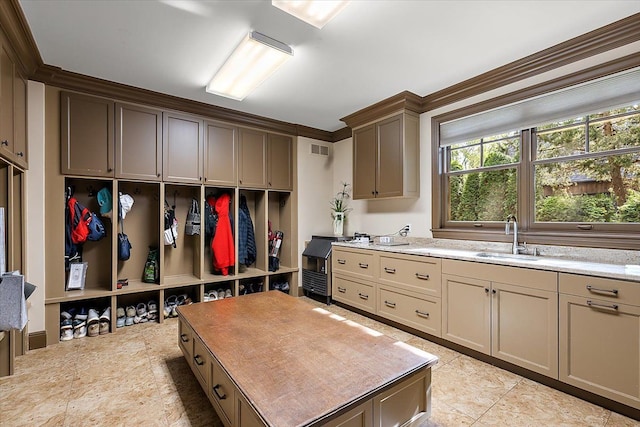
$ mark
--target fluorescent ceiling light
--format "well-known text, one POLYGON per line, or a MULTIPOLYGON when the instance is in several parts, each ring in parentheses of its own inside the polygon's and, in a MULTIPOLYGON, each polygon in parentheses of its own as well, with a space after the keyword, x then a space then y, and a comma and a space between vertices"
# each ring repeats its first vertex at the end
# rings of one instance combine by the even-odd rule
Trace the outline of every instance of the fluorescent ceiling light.
POLYGON ((238 100, 242 100, 281 66, 288 59, 294 54, 291 47, 287 45, 255 31, 251 31, 241 42, 206 87, 206 92, 238 100))
POLYGON ((325 0, 272 0, 272 5, 318 28, 321 28, 347 6, 349 0, 341 0, 337 1, 325 0))

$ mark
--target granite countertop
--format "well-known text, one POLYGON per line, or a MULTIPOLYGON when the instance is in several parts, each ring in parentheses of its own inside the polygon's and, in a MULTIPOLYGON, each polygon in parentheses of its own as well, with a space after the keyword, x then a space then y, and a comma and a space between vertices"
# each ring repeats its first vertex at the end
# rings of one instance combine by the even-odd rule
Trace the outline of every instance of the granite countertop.
MULTIPOLYGON (((535 269, 595 276, 635 281, 640 282, 640 251, 634 251, 548 246, 535 246, 540 252, 540 256, 526 255, 512 255, 510 251, 511 245, 502 243, 465 241, 441 239, 409 239, 401 240, 397 239, 394 245, 380 244, 376 242, 369 243, 349 242, 334 242, 333 246, 340 246, 389 252, 469 261, 508 266, 522 267, 535 269)), ((533 248, 529 247, 527 252, 531 253, 533 248)))

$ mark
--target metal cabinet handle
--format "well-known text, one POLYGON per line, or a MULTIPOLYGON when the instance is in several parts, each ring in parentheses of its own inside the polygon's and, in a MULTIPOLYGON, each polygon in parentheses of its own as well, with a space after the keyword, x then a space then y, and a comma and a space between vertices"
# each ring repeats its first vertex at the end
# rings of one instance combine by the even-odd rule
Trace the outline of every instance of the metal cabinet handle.
POLYGON ((182 342, 185 343, 189 341, 188 335, 186 334, 181 334, 180 337, 182 342))
POLYGON ((596 293, 609 293, 615 295, 613 296, 617 296, 619 291, 616 289, 608 289, 596 288, 590 285, 587 285, 586 288, 588 291, 596 293))
POLYGON ((429 317, 429 313, 427 312, 423 312, 419 310, 416 309, 415 312, 418 316, 427 317, 427 318, 429 317))
POLYGON ((24 153, 21 151, 22 152, 17 152, 16 155, 20 157, 24 157, 24 153))
POLYGON ((8 140, 2 140, 0 144, 3 146, 8 146, 8 140))
POLYGON ((222 395, 218 393, 218 389, 222 386, 220 384, 216 384, 212 389, 216 396, 219 400, 223 400, 227 398, 226 394, 223 393, 222 395))
POLYGON ((361 299, 368 300, 369 296, 365 294, 360 293, 358 294, 361 299))
POLYGON ((338 263, 343 265, 346 264, 346 260, 342 259, 337 259, 337 261, 338 263))
POLYGON ((492 293, 495 295, 497 293, 496 289, 492 289, 492 293))
POLYGON ((429 280, 430 276, 427 274, 415 273, 416 278, 424 280, 429 280))
POLYGON ((590 300, 587 300, 587 305, 591 307, 597 307, 606 308, 618 311, 618 305, 616 304, 608 305, 606 304, 596 303, 590 300))
POLYGON ((338 286, 337 288, 340 293, 346 293, 346 288, 340 287, 338 286))
POLYGON ((359 263, 359 265, 358 263, 359 267, 364 269, 368 268, 368 264, 364 263, 359 263))
POLYGON ((384 267, 384 271, 391 274, 395 274, 396 273, 396 269, 392 268, 384 267))
POLYGON ((488 288, 484 288, 485 293, 489 294, 487 293, 489 293, 489 289, 488 288))
POLYGON ((386 305, 392 308, 395 308, 396 307, 396 303, 385 300, 384 302, 385 304, 386 305))
POLYGON ((197 365, 200 366, 204 365, 204 361, 202 359, 200 355, 196 355, 195 357, 194 355, 194 360, 197 365))

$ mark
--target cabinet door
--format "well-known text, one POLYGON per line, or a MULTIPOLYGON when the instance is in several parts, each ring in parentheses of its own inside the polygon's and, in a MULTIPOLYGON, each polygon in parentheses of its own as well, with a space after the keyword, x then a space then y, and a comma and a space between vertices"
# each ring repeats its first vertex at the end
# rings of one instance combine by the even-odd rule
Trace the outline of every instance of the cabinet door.
POLYGON ((27 85, 26 80, 19 75, 16 70, 14 77, 14 149, 15 163, 24 168, 28 167, 27 144, 27 85))
POLYGON ((376 129, 374 125, 370 125, 353 131, 353 199, 371 199, 376 197, 376 164, 377 160, 376 149, 376 129))
POLYGON ((238 182, 239 186, 246 188, 266 188, 266 166, 267 144, 267 134, 263 132, 240 128, 239 133, 239 177, 238 182))
POLYGON ((377 133, 376 196, 378 198, 403 196, 403 161, 404 157, 403 148, 403 115, 398 115, 385 120, 376 124, 377 133))
POLYGON ((61 170, 63 174, 82 175, 97 177, 114 177, 114 102, 107 99, 72 93, 61 92, 61 149, 62 161, 61 170))
POLYGON ((169 113, 163 113, 163 177, 164 181, 191 183, 201 183, 202 179, 203 163, 203 122, 192 116, 169 113))
POLYGON ((236 391, 234 383, 220 365, 215 358, 211 357, 211 369, 210 367, 211 377, 210 386, 207 393, 211 402, 214 403, 214 407, 216 407, 216 411, 225 425, 236 426, 235 417, 235 403, 236 391))
POLYGON ((608 301, 560 294, 560 315, 559 319, 560 367, 559 380, 639 409, 640 403, 640 307, 608 301))
POLYGON ((204 169, 205 183, 208 184, 226 186, 235 186, 237 181, 237 135, 238 131, 236 127, 229 125, 210 122, 205 122, 205 160, 204 169))
POLYGON ((490 354, 491 346, 490 311, 491 313, 490 282, 463 277, 442 275, 443 304, 442 337, 451 341, 486 354, 490 354))
POLYGON ((267 163, 268 171, 268 183, 268 189, 291 191, 293 186, 292 169, 292 138, 288 136, 268 134, 268 159, 267 163))
POLYGON ((116 178, 158 181, 161 179, 162 161, 162 116, 161 111, 133 105, 116 103, 116 178))
POLYGON ((9 158, 13 160, 14 154, 14 85, 13 81, 14 75, 14 64, 8 51, 6 46, 0 45, 0 151, 9 158))
POLYGON ((558 325, 557 292, 552 292, 493 282, 492 287, 492 355, 496 357, 553 378, 558 379, 558 325))
POLYGON ((375 297, 375 291, 373 285, 348 278, 335 275, 332 282, 332 296, 334 300, 338 301, 371 313, 374 313, 376 308, 375 297))

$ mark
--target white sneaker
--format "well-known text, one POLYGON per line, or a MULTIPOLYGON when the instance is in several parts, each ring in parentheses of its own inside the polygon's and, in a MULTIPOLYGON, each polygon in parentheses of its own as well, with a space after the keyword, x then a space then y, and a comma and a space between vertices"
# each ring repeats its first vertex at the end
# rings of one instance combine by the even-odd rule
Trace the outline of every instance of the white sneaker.
POLYGON ((107 307, 100 316, 100 321, 103 322, 109 322, 111 318, 110 317, 110 307, 107 307))
POLYGON ((87 323, 90 324, 96 322, 98 322, 100 318, 99 317, 98 313, 95 309, 91 308, 88 313, 87 323))
POLYGON ((86 326, 83 325, 79 327, 75 329, 74 328, 73 337, 76 338, 81 338, 86 337, 87 333, 87 331, 86 326))
POLYGON ((61 335, 60 340, 63 341, 68 341, 73 339, 74 337, 74 333, 72 329, 65 329, 61 331, 61 335))

